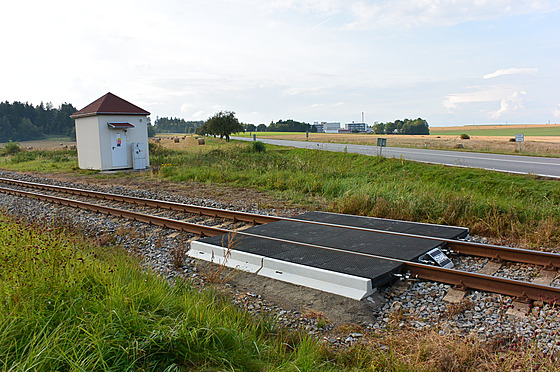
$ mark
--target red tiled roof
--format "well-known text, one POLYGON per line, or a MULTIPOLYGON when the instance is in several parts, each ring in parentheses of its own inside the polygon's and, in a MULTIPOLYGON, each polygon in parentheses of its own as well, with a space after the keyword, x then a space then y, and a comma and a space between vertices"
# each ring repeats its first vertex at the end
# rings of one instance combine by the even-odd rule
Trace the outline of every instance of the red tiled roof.
POLYGON ((131 103, 109 92, 95 101, 70 116, 72 118, 76 118, 103 114, 122 115, 149 115, 150 113, 131 103))

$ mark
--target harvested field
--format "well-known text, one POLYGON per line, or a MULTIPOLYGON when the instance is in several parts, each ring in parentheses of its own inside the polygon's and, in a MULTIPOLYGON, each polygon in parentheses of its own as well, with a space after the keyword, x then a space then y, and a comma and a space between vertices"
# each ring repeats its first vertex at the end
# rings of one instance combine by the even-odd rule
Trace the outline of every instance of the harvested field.
MULTIPOLYGON (((461 139, 459 135, 438 135, 436 130, 432 135, 388 135, 366 134, 342 134, 310 133, 308 140, 318 142, 343 143, 375 146, 379 137, 387 138, 387 146, 392 147, 425 148, 443 150, 453 150, 463 145, 462 151, 515 154, 519 152, 519 144, 515 142, 510 142, 511 136, 481 136, 473 135, 468 139, 461 139)), ((526 136, 522 146, 522 152, 527 155, 550 156, 560 156, 560 136, 526 136)), ((267 138, 291 140, 306 141, 306 133, 272 134, 264 133, 258 133, 257 138, 267 138)))

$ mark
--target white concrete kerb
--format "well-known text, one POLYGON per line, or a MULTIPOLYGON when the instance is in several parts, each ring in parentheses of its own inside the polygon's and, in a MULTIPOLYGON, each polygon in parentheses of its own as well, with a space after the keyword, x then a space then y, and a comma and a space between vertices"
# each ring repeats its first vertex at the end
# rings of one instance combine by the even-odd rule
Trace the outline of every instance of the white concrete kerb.
POLYGON ((275 279, 339 295, 357 300, 360 300, 372 294, 374 290, 370 279, 326 270, 266 257, 233 249, 229 251, 223 247, 194 240, 188 253, 190 257, 199 259, 275 279))

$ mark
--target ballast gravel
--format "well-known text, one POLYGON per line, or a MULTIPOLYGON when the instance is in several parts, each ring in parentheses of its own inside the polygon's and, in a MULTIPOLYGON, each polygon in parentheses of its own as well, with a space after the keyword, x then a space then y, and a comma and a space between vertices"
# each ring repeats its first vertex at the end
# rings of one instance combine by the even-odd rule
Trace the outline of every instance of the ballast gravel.
MULTIPOLYGON (((228 290, 235 305, 255 314, 273 314, 280 325, 303 330, 320 338, 335 347, 344 347, 360 341, 369 332, 384 332, 391 327, 424 330, 436 330, 442 335, 474 335, 483 341, 503 341, 513 350, 521 345, 534 344, 545 354, 557 354, 560 350, 560 321, 559 306, 553 301, 541 301, 527 310, 513 311, 513 297, 471 290, 459 304, 448 304, 443 299, 451 286, 443 284, 409 279, 390 287, 380 289, 378 293, 384 300, 381 306, 371 308, 368 322, 361 319, 357 326, 360 331, 336 331, 336 319, 326 319, 320 312, 291 308, 283 308, 258 293, 240 291, 226 282, 221 285, 228 290)), ((113 242, 142 257, 145 267, 173 282, 179 276, 188 278, 201 287, 209 284, 209 273, 201 270, 199 264, 187 257, 185 253, 193 236, 189 234, 129 221, 123 224, 122 220, 82 210, 0 193, 0 209, 11 215, 33 222, 47 223, 61 221, 71 224, 93 239, 97 239, 100 243, 113 242)), ((294 211, 262 210, 249 203, 235 205, 210 199, 190 198, 172 193, 133 189, 121 186, 102 187, 72 182, 65 182, 21 173, 0 171, 0 177, 65 186, 83 188, 106 192, 264 214, 285 215, 294 211)), ((539 268, 517 264, 504 264, 495 275, 520 280, 530 280, 538 274, 539 268)), ((452 259, 456 269, 475 272, 481 269, 488 260, 479 258, 452 255, 452 259)), ((560 280, 556 279, 552 285, 560 285, 560 280)))

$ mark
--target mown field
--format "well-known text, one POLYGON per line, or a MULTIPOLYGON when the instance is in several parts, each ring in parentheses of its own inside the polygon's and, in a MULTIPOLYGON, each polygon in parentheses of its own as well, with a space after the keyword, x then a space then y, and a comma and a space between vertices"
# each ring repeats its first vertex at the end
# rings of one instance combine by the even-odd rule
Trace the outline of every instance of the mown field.
POLYGON ((505 136, 514 137, 516 134, 521 133, 528 137, 547 137, 552 136, 556 137, 560 136, 560 125, 554 124, 548 125, 469 125, 461 127, 434 127, 430 128, 430 135, 448 135, 457 136, 464 133, 473 136, 505 136))
MULTIPOLYGON (((547 125, 470 125, 450 127, 430 127, 430 135, 436 136, 443 135, 458 136, 465 133, 474 136, 507 136, 512 137, 518 133, 522 133, 526 136, 530 137, 539 136, 560 136, 560 124, 549 124, 547 125)), ((293 135, 305 136, 305 133, 297 132, 253 132, 235 134, 239 136, 249 137, 255 134, 259 136, 276 137, 286 135, 295 136, 293 135)), ((311 136, 316 133, 310 133, 311 136)), ((354 136, 359 134, 353 134, 354 136)))
MULTIPOLYGON (((436 128, 430 128, 431 135, 396 135, 354 134, 309 133, 273 132, 256 132, 257 139, 265 138, 332 143, 340 143, 376 146, 377 138, 382 137, 387 139, 387 147, 421 148, 443 150, 509 154, 514 155, 519 154, 519 144, 511 141, 516 133, 524 133, 523 129, 510 129, 502 133, 500 129, 468 130, 468 126, 454 129, 436 128), (467 139, 461 138, 460 134, 467 134, 471 137, 467 139)), ((521 155, 560 157, 560 127, 549 130, 549 135, 537 135, 542 129, 534 128, 526 134, 525 141, 522 145, 521 155)), ((247 137, 250 133, 238 134, 247 137)))
MULTIPOLYGON (((335 350, 300 331, 283 329, 269 316, 253 317, 232 305, 228 298, 212 288, 197 289, 188 281, 169 282, 141 268, 138 260, 110 242, 93 241, 83 236, 77 227, 65 225, 63 221, 31 225, 0 212, 0 368, 7 371, 98 370, 129 371, 340 371, 463 371, 558 370, 556 359, 545 356, 530 342, 512 348, 505 342, 483 343, 472 337, 399 327, 397 318, 384 329, 363 336, 362 342, 347 349, 335 350)), ((410 163, 398 160, 269 147, 260 152, 250 144, 228 143, 208 138, 208 146, 185 145, 193 151, 152 147, 153 171, 145 173, 103 175, 76 170, 76 152, 71 150, 31 151, 0 157, 0 169, 25 169, 35 172, 62 172, 77 177, 138 177, 184 183, 196 181, 262 189, 288 201, 320 209, 396 218, 467 225, 489 236, 551 247, 558 244, 558 213, 559 189, 556 182, 524 177, 410 163)))

